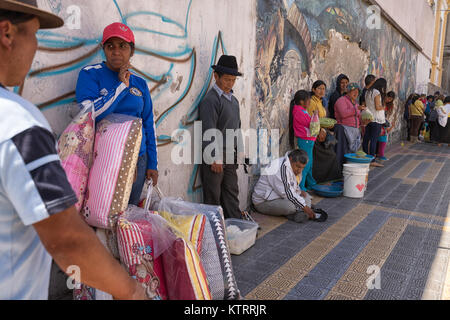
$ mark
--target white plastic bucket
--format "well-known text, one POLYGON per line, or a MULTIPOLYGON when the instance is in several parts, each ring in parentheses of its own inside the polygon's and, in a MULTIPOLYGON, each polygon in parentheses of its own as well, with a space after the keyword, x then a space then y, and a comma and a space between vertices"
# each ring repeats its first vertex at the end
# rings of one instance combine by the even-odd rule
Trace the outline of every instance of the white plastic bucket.
POLYGON ((343 173, 344 177, 344 196, 351 198, 363 198, 365 192, 367 188, 368 176, 370 164, 365 164, 349 163, 344 165, 343 173))

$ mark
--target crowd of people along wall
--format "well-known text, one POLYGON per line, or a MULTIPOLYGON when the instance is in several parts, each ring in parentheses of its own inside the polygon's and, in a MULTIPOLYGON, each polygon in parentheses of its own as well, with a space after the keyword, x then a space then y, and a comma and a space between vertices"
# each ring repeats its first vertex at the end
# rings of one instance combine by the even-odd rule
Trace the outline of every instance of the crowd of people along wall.
POLYGON ((350 77, 350 82, 358 82, 363 88, 365 75, 370 74, 386 78, 388 82, 388 91, 394 91, 397 95, 397 123, 391 141, 397 141, 406 134, 405 123, 402 118, 405 99, 415 90, 415 80, 418 51, 410 42, 395 29, 385 19, 381 18, 379 28, 371 26, 371 13, 368 9, 370 4, 362 0, 257 0, 256 67, 255 88, 256 101, 252 111, 251 126, 258 129, 280 129, 281 155, 288 149, 288 120, 289 104, 296 91, 301 89, 310 90, 314 81, 319 79, 327 82, 327 96, 331 95, 335 88, 335 78, 342 73, 350 77))

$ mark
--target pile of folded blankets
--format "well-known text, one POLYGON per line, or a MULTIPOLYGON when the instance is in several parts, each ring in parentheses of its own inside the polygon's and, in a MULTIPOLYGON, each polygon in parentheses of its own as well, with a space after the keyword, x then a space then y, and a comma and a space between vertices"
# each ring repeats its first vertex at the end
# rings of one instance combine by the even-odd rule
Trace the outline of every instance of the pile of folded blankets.
MULTIPOLYGON (((192 203, 173 198, 163 198, 158 202, 158 206, 148 209, 128 204, 134 178, 142 137, 142 119, 112 113, 96 125, 91 106, 86 106, 61 135, 58 142, 58 151, 69 180, 79 199, 76 208, 88 224, 95 229, 97 235, 107 249, 146 290, 148 298, 154 300, 233 300, 241 298, 234 275, 226 234, 223 212, 221 207, 192 203)), ((74 300, 96 300, 113 299, 110 295, 79 283, 74 292, 74 300)))

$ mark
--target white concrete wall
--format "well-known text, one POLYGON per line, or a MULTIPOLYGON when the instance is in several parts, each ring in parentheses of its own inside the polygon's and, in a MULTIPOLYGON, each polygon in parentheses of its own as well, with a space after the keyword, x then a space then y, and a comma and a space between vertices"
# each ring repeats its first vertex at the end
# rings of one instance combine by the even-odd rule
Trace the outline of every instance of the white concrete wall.
MULTIPOLYGON (((57 134, 61 133, 75 113, 73 97, 70 93, 74 91, 79 70, 85 65, 101 62, 103 58, 101 50, 94 52, 98 47, 104 27, 113 22, 121 22, 124 18, 135 32, 137 48, 152 52, 152 54, 139 52, 132 58, 133 66, 157 79, 168 79, 160 84, 153 81, 148 82, 150 89, 157 88, 152 92, 155 114, 155 118, 166 115, 157 125, 157 133, 159 137, 171 136, 173 131, 183 126, 181 121, 195 108, 207 89, 211 75, 211 64, 217 55, 216 61, 224 53, 236 56, 244 76, 236 82, 235 94, 241 104, 241 116, 243 128, 249 128, 254 73, 255 39, 255 0, 232 0, 222 1, 200 0, 137 0, 133 1, 117 0, 79 0, 75 2, 70 0, 39 0, 39 5, 58 14, 66 20, 66 26, 60 29, 39 32, 40 46, 55 49, 67 48, 62 51, 39 50, 32 68, 33 73, 27 78, 23 90, 23 96, 38 105, 47 104, 43 111, 57 134), (68 99, 48 105, 47 102, 66 94, 68 99), (79 8, 81 25, 79 29, 71 29, 77 22, 77 8, 79 8), (216 46, 220 39, 221 33, 223 45, 216 46), (46 73, 45 68, 57 66, 46 73), (80 44, 80 48, 66 49, 80 44), (77 58, 84 57, 83 61, 76 62, 77 58), (190 56, 194 49, 196 55, 190 56), (172 105, 171 111, 167 112, 172 105)), ((166 196, 179 196, 189 200, 200 200, 201 190, 193 193, 192 186, 196 180, 196 187, 201 184, 199 175, 196 179, 193 165, 174 165, 171 160, 171 152, 174 144, 159 147, 160 187, 166 196)), ((247 197, 247 178, 241 170, 239 174, 241 191, 241 208, 245 209, 247 197)), ((192 126, 187 127, 192 133, 192 126)))
POLYGON ((432 58, 435 22, 435 15, 427 0, 375 0, 378 4, 389 16, 393 18, 398 25, 413 39, 421 46, 424 52, 428 57, 432 58))
POLYGON ((422 53, 418 53, 418 57, 416 75, 416 92, 420 94, 424 93, 425 94, 429 93, 428 92, 428 87, 430 80, 430 73, 432 65, 431 66, 431 61, 425 57, 422 53))

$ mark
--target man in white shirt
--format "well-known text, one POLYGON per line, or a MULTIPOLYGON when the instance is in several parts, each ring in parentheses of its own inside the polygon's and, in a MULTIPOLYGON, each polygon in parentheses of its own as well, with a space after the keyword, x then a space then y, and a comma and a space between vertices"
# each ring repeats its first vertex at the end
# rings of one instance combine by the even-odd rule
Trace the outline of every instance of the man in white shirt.
POLYGON ((71 266, 78 267, 81 282, 87 285, 108 293, 119 299, 145 299, 144 289, 138 282, 131 278, 122 266, 110 255, 92 230, 82 219, 74 207, 77 199, 67 179, 56 150, 56 141, 48 122, 40 111, 31 103, 5 88, 22 85, 32 63, 37 47, 36 32, 42 28, 56 28, 63 25, 63 20, 38 8, 36 0, 0 0, 0 300, 48 300, 49 283, 52 257, 62 270, 67 270, 71 266))
POLYGON ((301 180, 301 174, 308 161, 308 156, 306 152, 302 150, 295 150, 287 153, 285 157, 273 160, 270 165, 262 170, 262 174, 256 185, 252 196, 252 200, 256 210, 263 214, 275 216, 284 216, 293 221, 300 223, 307 221, 308 219, 315 220, 316 216, 314 212, 311 208, 311 197, 305 192, 300 189, 299 184, 301 180))

